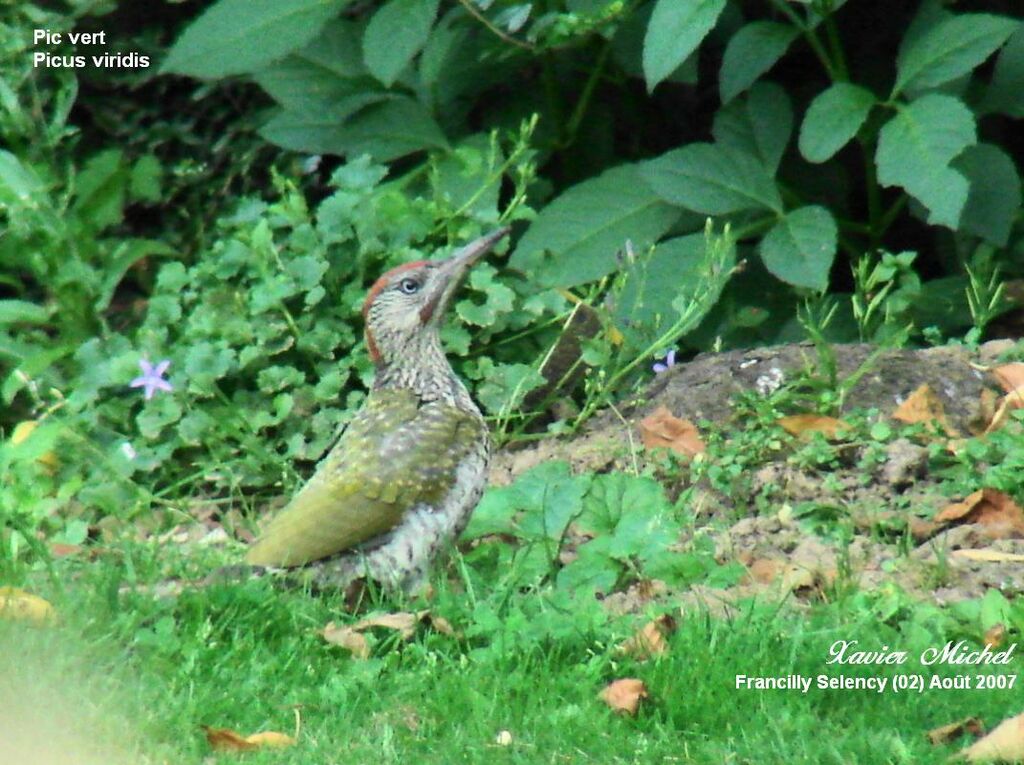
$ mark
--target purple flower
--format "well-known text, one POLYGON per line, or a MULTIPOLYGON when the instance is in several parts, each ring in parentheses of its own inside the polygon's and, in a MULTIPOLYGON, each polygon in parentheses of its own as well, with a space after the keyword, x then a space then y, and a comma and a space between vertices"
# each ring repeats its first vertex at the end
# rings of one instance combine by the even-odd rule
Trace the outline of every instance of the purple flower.
POLYGON ((675 365, 675 359, 676 351, 673 349, 666 354, 665 363, 657 362, 652 367, 656 373, 661 373, 666 371, 675 365))
POLYGON ((157 390, 168 391, 173 391, 172 385, 162 377, 169 367, 170 361, 166 359, 159 362, 154 368, 147 359, 141 359, 139 363, 143 374, 130 382, 130 388, 145 387, 145 400, 151 399, 157 390))

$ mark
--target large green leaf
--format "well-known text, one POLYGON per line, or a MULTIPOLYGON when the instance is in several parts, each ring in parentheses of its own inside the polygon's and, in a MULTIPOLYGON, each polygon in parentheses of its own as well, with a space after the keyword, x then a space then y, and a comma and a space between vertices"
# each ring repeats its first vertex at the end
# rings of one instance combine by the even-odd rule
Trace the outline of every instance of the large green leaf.
POLYGON ((645 36, 643 51, 643 68, 648 90, 653 90, 655 86, 667 78, 697 47, 714 26, 726 4, 726 0, 657 0, 645 36))
POLYGON ((219 0, 189 25, 172 47, 161 68, 161 72, 182 74, 200 78, 218 78, 257 70, 295 50, 314 38, 326 22, 336 16, 348 0, 219 0))
POLYGON ((597 177, 571 187, 543 209, 520 240, 509 264, 531 275, 548 285, 570 286, 598 279, 616 269, 616 256, 629 238, 638 249, 651 244, 667 231, 679 216, 679 212, 661 200, 644 180, 636 165, 624 165, 609 170, 597 177), (544 252, 550 252, 554 257, 544 265, 540 274, 535 274, 544 252))
POLYGON ((762 259, 769 271, 780 279, 792 285, 824 291, 828 285, 828 277, 835 255, 837 243, 837 227, 831 213, 825 208, 818 206, 809 206, 788 212, 768 233, 760 242, 760 252, 762 259))
POLYGON ((818 95, 809 106, 800 130, 799 141, 800 152, 808 161, 818 163, 828 160, 854 137, 867 118, 876 101, 875 97, 869 90, 853 84, 840 82, 834 84, 818 95))
POLYGON ((724 105, 750 86, 779 60, 800 32, 794 25, 768 21, 756 21, 747 24, 732 36, 724 52, 719 79, 720 97, 724 105))
POLYGON ((908 89, 918 90, 936 87, 971 71, 996 51, 1019 26, 1019 22, 1005 17, 986 14, 961 14, 941 21, 902 49, 897 59, 897 76, 893 91, 894 95, 908 89))
POLYGON ((998 57, 989 87, 985 95, 983 107, 986 111, 997 111, 1016 118, 1024 118, 1024 24, 1021 24, 1010 38, 998 57))
POLYGON ((736 100, 721 109, 716 113, 712 129, 713 136, 718 144, 732 147, 758 158, 772 176, 776 172, 792 133, 793 113, 789 96, 783 88, 769 81, 755 84, 745 98, 736 100))
POLYGON ((953 167, 966 177, 970 185, 969 195, 960 220, 960 229, 975 234, 1000 247, 1007 245, 1013 222, 1020 209, 1022 199, 1020 178, 1013 160, 1001 149, 990 144, 981 143, 967 148, 953 161, 953 167))
POLYGON ((392 85, 414 56, 422 49, 428 38, 438 11, 439 0, 388 0, 372 17, 365 31, 362 44, 364 62, 372 74, 386 86, 392 85))
POLYGON ((880 131, 876 155, 877 174, 880 184, 888 186, 900 186, 930 210, 929 221, 955 229, 968 196, 968 182, 961 173, 950 168, 950 162, 966 148, 976 142, 976 130, 973 114, 962 102, 951 96, 939 94, 927 94, 907 105, 899 107, 899 111, 880 131))
POLYGON ((643 165, 643 175, 658 194, 667 201, 706 215, 721 215, 749 209, 767 209, 782 213, 782 201, 773 179, 762 163, 748 153, 731 147, 714 144, 694 143, 671 151, 643 165))

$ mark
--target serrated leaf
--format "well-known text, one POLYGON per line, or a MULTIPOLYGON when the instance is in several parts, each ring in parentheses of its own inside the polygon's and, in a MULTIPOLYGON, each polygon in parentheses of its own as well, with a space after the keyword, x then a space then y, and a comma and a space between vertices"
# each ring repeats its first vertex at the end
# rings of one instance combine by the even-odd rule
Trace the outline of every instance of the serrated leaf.
POLYGON ((758 158, 772 176, 776 172, 791 136, 793 124, 793 113, 789 96, 783 88, 773 83, 765 82, 754 85, 745 99, 735 101, 720 109, 716 114, 712 129, 716 143, 737 149, 758 158))
POLYGON ((842 82, 834 84, 818 95, 810 104, 801 127, 799 138, 799 151, 809 162, 819 163, 828 160, 854 137, 867 118, 876 101, 874 94, 860 86, 842 82))
POLYGON ((623 165, 569 188, 542 210, 524 234, 510 260, 510 266, 534 275, 542 252, 550 252, 553 257, 538 278, 547 286, 572 286, 600 278, 617 268, 615 255, 629 238, 639 248, 654 242, 678 219, 680 213, 660 199, 642 177, 637 165, 623 165))
POLYGON ((719 79, 721 103, 726 104, 749 87, 764 74, 783 56, 800 32, 795 26, 771 21, 755 21, 744 26, 732 36, 724 52, 719 79))
POLYGON ((950 167, 950 162, 966 148, 976 142, 976 130, 973 114, 962 102, 950 95, 928 94, 907 105, 899 107, 898 112, 880 131, 876 155, 878 182, 886 186, 900 186, 930 210, 929 222, 955 229, 968 196, 968 184, 963 175, 950 167))
POLYGON ((761 258, 770 272, 783 281, 795 286, 811 288, 820 292, 825 290, 828 285, 828 278, 837 247, 837 227, 831 213, 825 208, 818 206, 809 206, 788 212, 768 233, 760 243, 761 258))
POLYGON ((782 212, 782 201, 774 181, 762 163, 748 153, 731 147, 704 143, 694 143, 671 151, 643 165, 643 176, 663 199, 702 214, 719 215, 750 209, 766 209, 782 212))
POLYGON ((439 0, 389 0, 373 15, 364 33, 362 44, 364 62, 371 73, 386 86, 390 87, 427 41, 437 13, 439 0))
POLYGON ((893 91, 894 96, 908 89, 919 90, 936 87, 971 71, 998 49, 1018 27, 1019 22, 1005 17, 987 14, 959 14, 940 22, 902 49, 897 59, 897 76, 893 91))
POLYGON ((726 0, 657 0, 645 36, 643 50, 643 68, 648 91, 667 78, 697 47, 714 26, 726 4, 726 0))
POLYGON ((977 144, 966 149, 955 159, 952 166, 966 177, 970 185, 968 198, 960 219, 961 230, 977 235, 1002 248, 1007 244, 1013 223, 1022 203, 1021 182, 1014 162, 1003 150, 990 144, 977 144))
POLYGON ((349 0, 219 0, 188 26, 172 47, 161 68, 161 73, 174 73, 209 79, 255 71, 297 49, 315 37, 326 22, 336 16, 349 0))

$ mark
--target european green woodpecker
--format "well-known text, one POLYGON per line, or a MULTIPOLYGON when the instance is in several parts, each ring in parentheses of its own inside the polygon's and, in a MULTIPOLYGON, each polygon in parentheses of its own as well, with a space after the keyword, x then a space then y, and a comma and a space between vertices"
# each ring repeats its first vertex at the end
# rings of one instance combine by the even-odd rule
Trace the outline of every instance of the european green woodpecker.
POLYGON ((363 307, 366 345, 376 368, 374 384, 362 409, 351 419, 339 440, 301 490, 270 524, 245 555, 248 564, 273 567, 308 567, 318 585, 346 587, 357 579, 371 579, 387 587, 413 591, 424 583, 430 561, 463 530, 485 487, 490 441, 482 415, 446 359, 438 334, 444 315, 466 271, 509 232, 506 227, 472 242, 446 260, 409 262, 384 274, 370 289, 363 307))

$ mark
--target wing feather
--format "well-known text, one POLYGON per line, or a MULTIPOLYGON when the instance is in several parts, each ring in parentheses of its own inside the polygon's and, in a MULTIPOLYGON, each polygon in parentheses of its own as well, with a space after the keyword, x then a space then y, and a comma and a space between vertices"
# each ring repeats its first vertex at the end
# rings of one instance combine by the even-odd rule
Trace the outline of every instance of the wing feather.
POLYGON ((457 465, 483 433, 483 422, 466 412, 437 401, 421 406, 412 391, 373 391, 365 407, 355 416, 337 443, 307 483, 248 551, 246 561, 254 565, 289 566, 303 565, 352 548, 391 531, 409 508, 421 503, 440 503, 453 484, 457 465))

